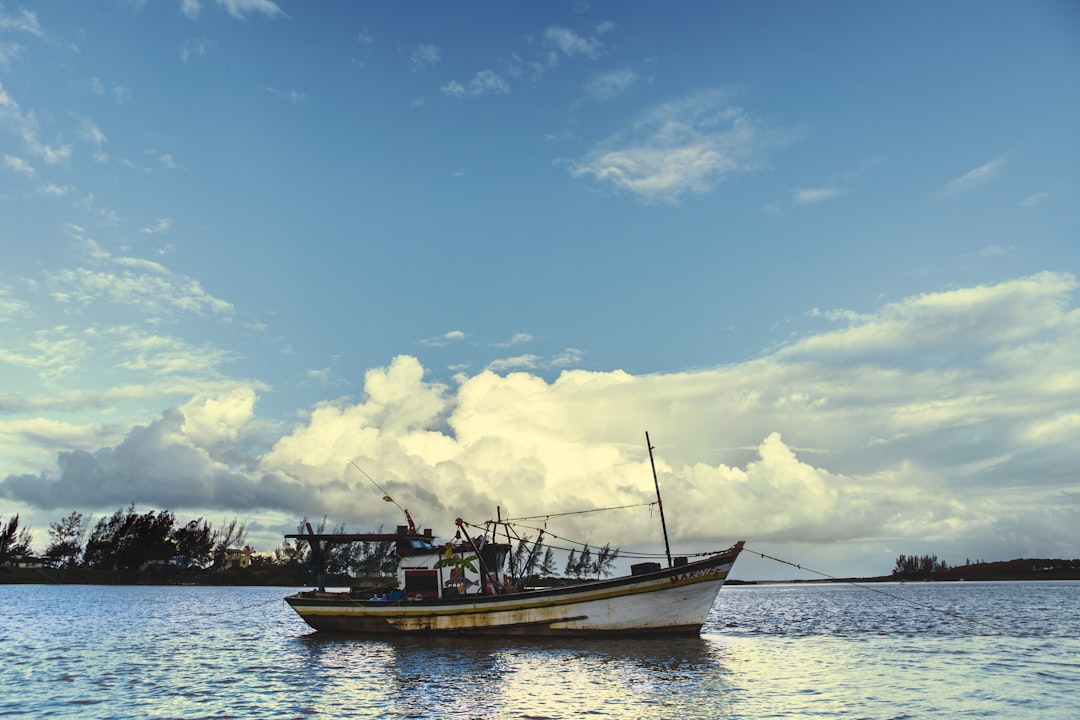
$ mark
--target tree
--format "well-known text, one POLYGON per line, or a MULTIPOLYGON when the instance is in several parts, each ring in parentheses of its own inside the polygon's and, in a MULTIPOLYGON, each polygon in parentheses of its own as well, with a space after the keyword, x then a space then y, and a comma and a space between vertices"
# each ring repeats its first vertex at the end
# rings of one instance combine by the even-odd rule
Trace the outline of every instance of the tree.
POLYGON ((576 549, 572 548, 569 552, 564 570, 564 575, 567 577, 574 577, 574 575, 578 566, 578 561, 576 553, 576 549))
POLYGON ((19 529, 19 515, 15 515, 0 530, 0 567, 14 564, 29 555, 32 542, 32 534, 28 528, 19 529))
POLYGON ((594 561, 592 565, 592 572, 598 579, 602 576, 607 577, 611 575, 614 563, 619 553, 619 548, 612 549, 609 544, 605 544, 597 553, 594 561))
POLYGON ((214 533, 208 521, 198 517, 198 519, 189 521, 185 526, 173 530, 171 538, 176 548, 176 554, 184 559, 190 564, 202 567, 209 563, 213 556, 215 543, 214 533))
POLYGON ((552 548, 548 547, 545 550, 543 560, 540 564, 538 572, 538 575, 542 577, 553 577, 557 571, 557 567, 554 552, 552 548))
POLYGON ((55 523, 51 523, 49 533, 50 543, 45 552, 45 556, 53 565, 71 567, 77 564, 82 553, 82 544, 86 529, 86 521, 81 513, 73 511, 69 516, 55 523))
POLYGON ((126 511, 119 509, 109 518, 102 518, 95 526, 84 552, 84 562, 91 567, 131 570, 138 569, 148 561, 157 560, 166 560, 176 554, 176 546, 171 537, 175 519, 170 511, 136 513, 133 503, 126 511))
POLYGON ((242 523, 235 518, 228 522, 222 521, 222 525, 213 531, 214 545, 214 568, 220 567, 224 562, 226 548, 242 546, 246 533, 246 522, 242 523))
POLYGON ((891 575, 903 578, 918 579, 928 579, 948 574, 949 567, 945 562, 939 561, 936 555, 908 556, 901 554, 897 559, 891 575))

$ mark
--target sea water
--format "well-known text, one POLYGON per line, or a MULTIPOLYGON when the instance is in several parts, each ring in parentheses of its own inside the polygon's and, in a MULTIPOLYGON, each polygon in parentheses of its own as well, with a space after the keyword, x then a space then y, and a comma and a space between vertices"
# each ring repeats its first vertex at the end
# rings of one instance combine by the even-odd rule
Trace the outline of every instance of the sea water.
POLYGON ((699 639, 523 641, 519 639, 401 638, 366 640, 315 634, 282 602, 288 588, 0 585, 0 717, 29 718, 810 718, 1079 718, 1080 709, 1080 582, 755 585, 724 587, 699 639))

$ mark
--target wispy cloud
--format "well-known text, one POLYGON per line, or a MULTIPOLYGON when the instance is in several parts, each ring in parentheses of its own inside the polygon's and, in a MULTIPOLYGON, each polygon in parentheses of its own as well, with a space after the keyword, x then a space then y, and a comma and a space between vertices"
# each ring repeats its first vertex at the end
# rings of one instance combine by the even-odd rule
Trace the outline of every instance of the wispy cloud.
POLYGON ((21 139, 29 151, 47 164, 54 165, 66 163, 70 159, 72 152, 71 144, 55 145, 47 144, 40 139, 37 121, 32 113, 24 113, 17 102, 5 90, 0 83, 0 122, 21 139))
POLYGON ((122 305, 150 314, 179 312, 203 315, 230 316, 234 310, 232 304, 208 293, 196 279, 175 274, 156 262, 124 256, 115 256, 101 248, 95 241, 76 232, 77 241, 84 249, 89 266, 62 269, 46 275, 47 286, 54 301, 71 306, 85 306, 101 301, 122 305))
POLYGON ((44 36, 44 32, 34 12, 21 7, 17 12, 9 14, 4 7, 0 4, 0 31, 22 32, 39 38, 44 36))
POLYGON ((1035 207, 1041 204, 1050 197, 1050 193, 1044 192, 1036 193, 1026 196, 1020 203, 1023 207, 1028 208, 1035 207))
POLYGON ((457 330, 453 330, 437 336, 419 341, 419 344, 428 347, 439 347, 447 345, 453 342, 459 342, 465 339, 466 335, 463 331, 457 330))
POLYGON ((189 38, 181 45, 180 55, 182 62, 187 62, 192 59, 205 55, 213 46, 213 42, 204 38, 189 38))
POLYGON ((617 69, 595 75, 585 86, 586 93, 590 99, 601 102, 609 101, 626 94, 632 90, 638 81, 638 75, 632 69, 617 69))
POLYGON ((965 192, 990 181, 998 177, 1003 168, 1005 163, 1004 159, 996 159, 967 172, 963 175, 948 182, 942 192, 943 195, 950 195, 965 192))
POLYGON ((286 14, 273 0, 216 0, 218 5, 225 9, 233 18, 244 19, 250 15, 262 15, 266 17, 277 17, 286 14))
POLYGON ((653 108, 642 115, 627 130, 600 143, 585 158, 567 163, 574 177, 591 177, 598 181, 632 193, 647 202, 676 202, 687 192, 702 193, 711 190, 717 183, 734 174, 749 172, 757 168, 764 143, 761 131, 744 110, 730 104, 724 93, 709 91, 694 94, 653 108))
POLYGON ((266 91, 278 99, 286 101, 295 104, 304 102, 308 99, 306 94, 295 90, 282 90, 271 87, 267 87, 266 91))
POLYGON ((437 64, 442 61, 441 53, 438 47, 432 44, 420 44, 415 46, 410 54, 409 61, 410 65, 415 72, 432 66, 437 64))
POLYGON ((505 95, 510 93, 510 86, 503 76, 493 70, 482 70, 466 86, 456 81, 450 81, 441 88, 443 94, 455 97, 478 97, 490 94, 505 95))
POLYGON ((792 191, 794 201, 799 204, 812 204, 824 201, 838 197, 841 193, 839 189, 834 187, 824 187, 822 188, 796 188, 792 191))
POLYGON ((10 172, 28 177, 33 177, 35 172, 31 164, 21 157, 9 155, 5 155, 3 158, 4 167, 10 172))
POLYGON ((590 58, 596 58, 604 53, 604 44, 595 37, 585 37, 568 28, 559 26, 549 26, 543 33, 543 40, 545 44, 556 49, 561 54, 568 57, 583 56, 590 58))

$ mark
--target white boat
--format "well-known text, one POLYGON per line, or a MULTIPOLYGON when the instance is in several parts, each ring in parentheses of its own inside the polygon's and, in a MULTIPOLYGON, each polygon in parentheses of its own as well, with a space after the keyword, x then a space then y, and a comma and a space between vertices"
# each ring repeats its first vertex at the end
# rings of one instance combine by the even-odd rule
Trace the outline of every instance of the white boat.
MULTIPOLYGON (((418 531, 404 507, 409 524, 392 533, 322 534, 311 531, 285 536, 309 543, 320 580, 318 589, 298 592, 285 600, 315 631, 366 634, 456 634, 536 636, 697 635, 743 546, 743 542, 693 561, 671 557, 664 523, 667 568, 649 561, 631 566, 631 574, 616 578, 588 580, 562 586, 538 588, 522 587, 523 581, 505 574, 511 544, 496 542, 497 530, 509 521, 488 522, 475 538, 469 535, 468 524, 458 518, 455 542, 437 545, 432 530, 418 531), (385 588, 357 588, 347 591, 327 591, 323 585, 321 568, 329 544, 358 542, 393 542, 398 574, 385 588)), ((657 503, 663 523, 663 510, 657 482, 657 503)))

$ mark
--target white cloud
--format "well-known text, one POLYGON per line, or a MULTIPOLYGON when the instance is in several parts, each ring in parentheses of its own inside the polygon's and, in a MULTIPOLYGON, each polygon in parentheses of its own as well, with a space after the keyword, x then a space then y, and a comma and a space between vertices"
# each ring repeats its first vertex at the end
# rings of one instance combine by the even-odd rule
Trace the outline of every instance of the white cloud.
POLYGON ((206 54, 213 46, 212 41, 204 38, 191 38, 184 41, 180 50, 181 60, 185 63, 194 58, 200 57, 206 54))
POLYGON ((964 192, 995 179, 1000 173, 1004 166, 1004 159, 996 159, 967 172, 963 175, 950 181, 943 190, 943 194, 950 195, 964 192))
POLYGON ((4 89, 0 83, 0 124, 5 125, 10 131, 21 139, 28 150, 48 164, 53 165, 66 163, 70 159, 73 147, 69 144, 55 146, 43 142, 39 136, 39 130, 36 118, 32 113, 23 112, 17 102, 4 89))
POLYGON ((628 130, 599 144, 583 159, 570 163, 570 170, 575 177, 590 177, 631 193, 648 202, 675 202, 687 192, 701 193, 709 191, 720 181, 733 174, 748 172, 757 168, 759 155, 764 145, 762 133, 742 109, 731 106, 721 92, 702 92, 653 108, 636 120, 628 130))
POLYGON ((502 95, 509 94, 510 87, 506 80, 497 72, 490 70, 484 70, 477 73, 467 87, 456 81, 451 81, 445 84, 441 89, 444 94, 454 97, 477 97, 489 94, 497 94, 502 95))
POLYGON ((4 5, 0 5, 0 31, 12 31, 25 33, 37 37, 44 37, 44 32, 34 12, 23 8, 12 14, 8 14, 3 6, 4 5))
POLYGON ((1050 197, 1050 193, 1043 192, 1039 193, 1035 193, 1027 196, 1019 203, 1024 207, 1030 208, 1031 207, 1035 207, 1043 203, 1046 199, 1050 197))
POLYGON ((217 0, 218 5, 222 7, 233 17, 237 19, 244 19, 250 15, 259 14, 268 17, 277 17, 285 14, 278 5, 270 0, 217 0))
POLYGON ((31 164, 19 156, 5 155, 3 158, 4 167, 9 171, 16 174, 32 177, 36 174, 31 164))
POLYGON ((200 0, 180 0, 180 8, 183 15, 189 19, 196 20, 200 15, 202 7, 200 0))
MULTIPOLYGON (((71 228, 77 241, 85 251, 92 267, 79 267, 63 269, 46 274, 46 284, 54 301, 64 305, 85 306, 100 301, 126 306, 144 313, 190 313, 198 315, 230 316, 234 310, 232 304, 206 292, 197 280, 173 273, 159 263, 138 258, 113 255, 104 250, 94 241, 83 236, 80 228, 71 228)), ((88 202, 93 203, 93 198, 89 195, 88 202)))
POLYGON ((586 38, 565 27, 555 26, 546 28, 543 34, 543 39, 546 44, 556 49, 565 56, 570 57, 581 55, 590 58, 596 58, 603 54, 605 45, 595 38, 586 38))
POLYGON ((799 204, 812 204, 835 198, 840 195, 840 190, 833 187, 826 187, 822 188, 794 188, 793 193, 794 201, 799 204))
POLYGON ((592 99, 598 101, 609 101, 627 93, 636 85, 639 76, 631 69, 617 69, 595 75, 585 86, 586 93, 592 99))
POLYGON ((0 42, 0 70, 6 70, 22 51, 22 46, 16 43, 4 41, 6 42, 0 42))
MULTIPOLYGON (((420 361, 405 355, 365 374, 363 396, 321 403, 268 450, 237 461, 252 439, 256 394, 239 386, 198 397, 130 430, 114 445, 59 452, 54 470, 10 475, 0 483, 0 496, 37 507, 114 507, 134 500, 172 509, 214 506, 222 510, 321 516, 367 528, 395 522, 350 461, 370 472, 422 524, 444 533, 458 516, 482 520, 499 505, 505 517, 649 502, 653 489, 642 432, 650 430, 675 552, 715 548, 741 537, 760 545, 798 541, 804 555, 875 542, 877 558, 885 547, 932 544, 946 561, 984 554, 1008 536, 1015 557, 1068 557, 1080 507, 1066 500, 1080 491, 1073 468, 1080 466, 1080 449, 1075 441, 1080 401, 1080 313, 1072 298, 1079 283, 1071 274, 1042 273, 997 284, 926 293, 867 312, 837 311, 824 314, 838 326, 751 361, 702 370, 644 375, 568 370, 550 382, 528 371, 460 376, 454 388, 426 380, 420 361)), ((656 542, 655 516, 644 510, 551 521, 551 531, 570 538, 627 545, 656 542)), ((521 356, 517 367, 540 361, 521 356)))
POLYGON ((437 46, 430 44, 419 44, 413 48, 409 58, 410 65, 414 71, 421 70, 439 63, 442 59, 440 50, 437 46))

